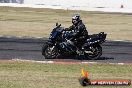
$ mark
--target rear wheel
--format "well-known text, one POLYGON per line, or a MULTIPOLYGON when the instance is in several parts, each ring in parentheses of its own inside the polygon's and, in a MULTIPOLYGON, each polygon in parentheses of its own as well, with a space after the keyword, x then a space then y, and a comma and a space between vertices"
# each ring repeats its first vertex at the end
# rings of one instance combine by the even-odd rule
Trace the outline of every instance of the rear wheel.
POLYGON ((43 44, 42 50, 42 54, 45 58, 46 59, 54 59, 58 56, 59 52, 58 54, 58 49, 54 46, 53 46, 46 44, 44 46, 43 44))
POLYGON ((84 54, 86 58, 94 60, 99 58, 102 54, 102 47, 99 45, 94 45, 96 46, 91 46, 90 51, 85 50, 85 53, 84 54))

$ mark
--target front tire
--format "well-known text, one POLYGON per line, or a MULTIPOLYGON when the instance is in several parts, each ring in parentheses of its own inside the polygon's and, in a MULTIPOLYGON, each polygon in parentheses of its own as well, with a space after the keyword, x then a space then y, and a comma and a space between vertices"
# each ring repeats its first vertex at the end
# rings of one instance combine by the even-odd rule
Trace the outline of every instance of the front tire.
POLYGON ((93 53, 84 53, 86 58, 93 60, 95 60, 99 58, 102 54, 102 47, 99 45, 94 45, 96 46, 92 46, 92 50, 90 51, 93 53))
POLYGON ((55 46, 47 45, 49 44, 44 44, 42 48, 42 54, 45 58, 46 59, 55 59, 58 55, 58 50, 55 46))

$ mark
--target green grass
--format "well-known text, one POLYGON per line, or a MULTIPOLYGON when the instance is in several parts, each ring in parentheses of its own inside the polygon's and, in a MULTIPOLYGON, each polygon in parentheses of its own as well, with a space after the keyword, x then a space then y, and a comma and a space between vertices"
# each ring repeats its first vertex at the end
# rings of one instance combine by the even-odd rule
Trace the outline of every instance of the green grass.
POLYGON ((43 9, 22 8, 5 7, 0 7, 0 35, 3 36, 19 36, 38 37, 48 37, 52 29, 52 27, 54 27, 56 22, 58 22, 62 24, 62 26, 67 27, 69 27, 71 24, 71 16, 76 13, 80 13, 82 19, 86 26, 88 31, 89 31, 89 34, 97 33, 103 31, 108 34, 107 39, 108 40, 132 40, 132 16, 127 14, 113 14, 97 12, 78 11, 61 10, 43 9))
MULTIPOLYGON (((42 64, 34 63, 16 62, 0 62, 0 88, 84 88, 79 84, 78 79, 81 75, 81 69, 83 66, 85 70, 89 72, 89 77, 92 79, 131 79, 132 81, 132 65, 116 65, 98 64, 79 65, 68 65, 50 64, 42 64)), ((96 86, 96 88, 131 88, 132 86, 96 86)), ((88 88, 95 88, 95 86, 91 86, 89 87, 85 87, 88 88)))

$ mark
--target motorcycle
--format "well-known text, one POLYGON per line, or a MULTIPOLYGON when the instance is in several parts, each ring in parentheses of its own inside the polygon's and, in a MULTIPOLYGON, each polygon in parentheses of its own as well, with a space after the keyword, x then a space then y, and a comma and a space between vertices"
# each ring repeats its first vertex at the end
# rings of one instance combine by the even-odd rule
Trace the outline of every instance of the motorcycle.
MULTIPOLYGON (((48 40, 42 47, 42 55, 47 59, 54 59, 58 57, 60 55, 75 55, 79 56, 81 54, 77 52, 79 51, 78 48, 69 40, 69 36, 73 33, 70 31, 64 31, 64 27, 61 27, 61 24, 56 23, 56 27, 54 28, 53 29, 48 40)), ((98 34, 88 35, 88 38, 87 38, 82 46, 82 49, 80 51, 82 52, 81 56, 83 53, 84 58, 89 59, 93 59, 91 60, 98 59, 102 54, 102 49, 101 45, 104 41, 105 43, 106 35, 108 35, 103 32, 101 32, 98 34)))

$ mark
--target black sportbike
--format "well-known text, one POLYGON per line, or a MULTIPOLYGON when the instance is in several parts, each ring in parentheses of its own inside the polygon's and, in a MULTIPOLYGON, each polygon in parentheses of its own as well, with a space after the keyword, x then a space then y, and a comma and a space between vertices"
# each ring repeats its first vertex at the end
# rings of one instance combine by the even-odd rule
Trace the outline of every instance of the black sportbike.
POLYGON ((78 56, 83 54, 84 58, 89 59, 98 59, 102 54, 102 49, 101 45, 104 41, 105 43, 106 35, 108 35, 103 33, 105 32, 101 32, 98 34, 89 35, 88 38, 87 38, 82 46, 82 48, 83 49, 79 50, 78 49, 69 39, 69 34, 70 36, 72 32, 70 31, 64 31, 64 28, 60 26, 62 25, 57 23, 56 22, 56 27, 54 28, 53 29, 48 40, 42 47, 42 54, 45 58, 46 59, 54 59, 58 57, 56 56, 63 55, 74 55, 78 56), (83 53, 78 53, 78 51, 80 51, 83 53))

